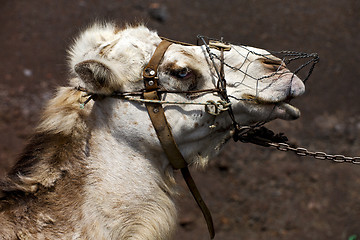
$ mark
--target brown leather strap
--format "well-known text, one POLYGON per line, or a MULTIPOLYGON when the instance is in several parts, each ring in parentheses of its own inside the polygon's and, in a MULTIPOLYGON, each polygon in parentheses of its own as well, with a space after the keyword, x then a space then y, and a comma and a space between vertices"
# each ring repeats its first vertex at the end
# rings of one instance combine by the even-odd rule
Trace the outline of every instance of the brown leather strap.
MULTIPOLYGON (((181 172, 185 181, 197 204, 201 210, 206 221, 209 233, 212 239, 214 238, 215 234, 212 217, 210 212, 207 206, 203 200, 199 191, 191 175, 186 162, 184 158, 179 150, 175 141, 172 135, 170 128, 166 119, 162 105, 158 103, 145 103, 147 108, 148 113, 153 125, 159 140, 166 155, 169 161, 174 169, 181 169, 181 172)), ((159 100, 156 90, 151 92, 144 93, 144 98, 151 100, 159 100)))
POLYGON ((208 229, 211 239, 213 239, 215 235, 215 231, 211 214, 207 206, 203 200, 190 173, 188 167, 186 167, 181 169, 181 172, 186 183, 195 200, 197 204, 201 210, 207 224, 208 229))
MULTIPOLYGON (((145 103, 150 118, 154 127, 159 140, 166 155, 171 164, 175 169, 179 169, 183 168, 187 166, 186 162, 179 150, 175 142, 165 116, 163 107, 158 103, 145 103)), ((151 91, 153 92, 148 92, 144 93, 144 98, 150 100, 159 100, 159 98, 156 91, 151 91)))
POLYGON ((158 78, 157 74, 158 66, 160 63, 165 53, 168 48, 172 43, 168 41, 163 40, 158 46, 155 51, 152 57, 146 67, 144 68, 143 73, 143 77, 146 91, 150 91, 159 89, 158 82, 158 78))
POLYGON ((193 44, 188 43, 175 40, 169 39, 170 38, 160 37, 162 40, 165 40, 172 43, 179 44, 185 46, 198 46, 193 44))
MULTIPOLYGON (((162 147, 169 161, 174 169, 181 169, 182 174, 187 185, 194 198, 202 212, 206 221, 211 238, 214 238, 215 234, 212 217, 210 212, 202 198, 199 192, 187 166, 188 165, 181 153, 174 139, 169 125, 166 119, 162 105, 159 103, 145 103, 148 113, 162 147)), ((159 65, 167 49, 172 43, 166 40, 163 40, 156 49, 154 54, 148 64, 143 71, 143 75, 146 91, 144 94, 144 98, 150 100, 161 100, 158 91, 159 86, 158 82, 157 71, 159 65)))

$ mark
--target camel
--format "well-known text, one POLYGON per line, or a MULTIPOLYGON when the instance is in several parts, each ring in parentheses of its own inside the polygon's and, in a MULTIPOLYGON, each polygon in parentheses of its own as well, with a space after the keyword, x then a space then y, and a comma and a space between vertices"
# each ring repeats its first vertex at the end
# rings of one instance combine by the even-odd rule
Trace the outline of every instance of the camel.
MULTIPOLYGON (((162 40, 155 31, 150 30, 144 25, 128 26, 120 28, 111 23, 96 23, 85 30, 77 37, 69 50, 70 77, 68 86, 60 87, 44 109, 41 119, 23 153, 5 179, 0 182, 0 239, 142 239, 172 239, 177 226, 177 214, 176 201, 180 192, 174 177, 175 168, 170 164, 147 112, 146 105, 140 95, 124 93, 144 92, 143 71, 162 40)), ((155 103, 162 104, 169 128, 180 152, 187 164, 204 167, 234 135, 234 123, 227 113, 230 105, 233 117, 241 127, 259 122, 277 119, 292 120, 300 117, 300 111, 289 103, 290 99, 300 96, 305 92, 304 83, 294 74, 289 71, 282 60, 261 49, 246 46, 234 45, 224 51, 223 47, 211 48, 211 54, 207 53, 206 45, 192 46, 173 42, 164 52, 156 70, 159 87, 166 90, 155 103), (219 81, 218 68, 226 78, 226 106, 219 92, 204 90, 217 88, 219 81), (222 106, 221 111, 213 112, 222 106)))

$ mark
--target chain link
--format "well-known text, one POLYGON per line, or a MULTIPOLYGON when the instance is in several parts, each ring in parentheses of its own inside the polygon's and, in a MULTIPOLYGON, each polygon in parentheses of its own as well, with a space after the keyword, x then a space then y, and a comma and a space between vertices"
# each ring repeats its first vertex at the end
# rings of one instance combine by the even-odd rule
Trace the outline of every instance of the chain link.
POLYGON ((308 156, 321 160, 328 160, 339 163, 345 163, 343 162, 355 164, 360 164, 360 157, 350 157, 342 155, 334 155, 328 154, 324 152, 314 152, 310 151, 305 148, 301 147, 293 147, 286 143, 285 143, 268 142, 267 144, 272 147, 277 149, 278 150, 286 152, 289 151, 293 152, 299 156, 308 156))

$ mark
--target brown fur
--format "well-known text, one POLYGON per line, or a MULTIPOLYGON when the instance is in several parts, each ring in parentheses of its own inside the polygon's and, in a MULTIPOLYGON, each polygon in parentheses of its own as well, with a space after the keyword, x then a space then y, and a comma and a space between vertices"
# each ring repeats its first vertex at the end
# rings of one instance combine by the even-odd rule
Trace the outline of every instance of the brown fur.
POLYGON ((67 238, 64 232, 73 232, 68 226, 76 226, 68 222, 75 223, 80 217, 81 213, 79 207, 82 202, 83 175, 87 173, 81 160, 84 152, 79 150, 84 143, 84 129, 85 124, 83 118, 85 111, 79 108, 79 102, 81 98, 81 93, 71 88, 61 88, 57 95, 49 104, 44 112, 43 119, 19 160, 10 172, 5 180, 0 182, 0 189, 2 193, 0 200, 0 222, 1 226, 0 239, 42 239, 46 238, 61 239, 67 238), (61 128, 54 127, 59 120, 67 124, 59 124, 61 128))

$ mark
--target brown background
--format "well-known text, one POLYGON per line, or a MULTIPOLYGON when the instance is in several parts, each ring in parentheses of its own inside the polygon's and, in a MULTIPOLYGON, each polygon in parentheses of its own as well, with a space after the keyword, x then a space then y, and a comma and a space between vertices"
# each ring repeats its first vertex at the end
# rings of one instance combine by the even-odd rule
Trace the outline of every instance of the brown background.
MULTIPOLYGON (((321 60, 307 84, 307 94, 293 102, 302 110, 302 118, 293 122, 275 121, 269 125, 273 130, 285 132, 292 141, 313 150, 360 156, 360 109, 359 105, 360 87, 359 53, 360 47, 360 0, 306 0, 298 1, 276 0, 190 0, 155 1, 160 7, 160 13, 154 11, 150 1, 133 0, 115 1, 91 0, 56 1, 38 0, 1 0, 0 5, 1 12, 0 21, 0 175, 4 174, 19 154, 38 119, 39 113, 44 104, 52 95, 56 86, 67 84, 66 49, 78 32, 95 20, 112 20, 120 24, 127 22, 145 22, 150 28, 158 30, 159 34, 173 39, 195 43, 197 34, 201 34, 247 45, 276 50, 293 50, 319 53, 321 60)), ((230 240, 235 239, 258 240, 267 239, 314 239, 318 240, 333 239, 346 239, 355 234, 360 235, 360 166, 349 164, 334 164, 329 162, 298 157, 292 154, 240 143, 230 143, 219 157, 212 162, 206 171, 192 171, 200 189, 213 214, 218 239, 230 240)), ((205 223, 192 198, 185 191, 185 196, 179 201, 181 206, 180 226, 176 239, 208 239, 205 223)))

